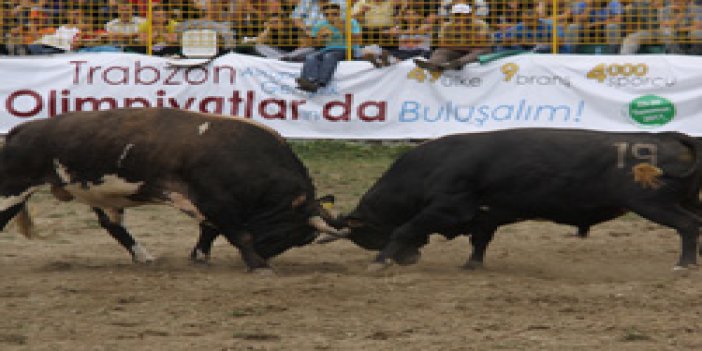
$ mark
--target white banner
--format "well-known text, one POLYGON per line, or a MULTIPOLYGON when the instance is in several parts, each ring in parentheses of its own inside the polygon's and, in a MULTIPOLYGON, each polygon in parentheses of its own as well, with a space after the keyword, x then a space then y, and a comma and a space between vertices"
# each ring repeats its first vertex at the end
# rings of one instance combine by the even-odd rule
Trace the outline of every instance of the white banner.
POLYGON ((11 127, 29 119, 51 117, 67 111, 154 106, 187 109, 255 119, 291 138, 377 139, 432 138, 446 134, 526 127, 577 128, 616 131, 679 131, 702 137, 702 58, 693 56, 656 55, 608 56, 524 54, 508 57, 481 65, 477 63, 466 66, 462 71, 447 71, 441 76, 416 68, 410 60, 380 70, 363 61, 341 62, 330 85, 314 94, 298 91, 294 80, 299 75, 301 64, 235 54, 224 55, 204 66, 186 68, 169 65, 169 59, 131 54, 92 53, 0 59, 0 100, 0 132, 6 133, 11 127))

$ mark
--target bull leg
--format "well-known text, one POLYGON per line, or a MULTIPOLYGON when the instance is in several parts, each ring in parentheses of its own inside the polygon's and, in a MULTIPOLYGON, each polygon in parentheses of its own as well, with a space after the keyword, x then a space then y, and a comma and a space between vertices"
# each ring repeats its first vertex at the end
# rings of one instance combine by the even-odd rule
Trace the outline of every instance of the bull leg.
POLYGON ((469 258, 463 267, 466 269, 475 269, 483 267, 485 255, 488 245, 492 240, 496 231, 499 226, 512 223, 519 221, 519 216, 515 213, 508 210, 489 209, 479 211, 471 222, 466 232, 471 233, 470 238, 473 250, 469 258))
POLYGON ((122 224, 123 209, 104 209, 93 207, 92 209, 97 215, 100 225, 129 252, 134 262, 143 263, 152 262, 154 259, 131 235, 122 224))
POLYGON ((579 238, 583 238, 583 239, 587 238, 589 234, 590 226, 588 225, 580 225, 578 226, 577 227, 577 231, 576 236, 579 238))
MULTIPOLYGON (((694 199, 696 200, 684 204, 684 208, 689 211, 693 213, 698 219, 702 218, 702 203, 700 203, 698 199, 694 199)), ((700 245, 698 252, 701 257, 702 255, 702 245, 700 245)), ((699 232, 699 235, 702 236, 702 232, 699 232)))
POLYGON ((219 231, 215 228, 209 225, 200 222, 200 235, 198 241, 192 251, 190 257, 193 262, 202 263, 207 263, 210 258, 211 249, 213 242, 219 234, 219 231))
POLYGON ((697 264, 697 260, 699 237, 699 227, 702 223, 694 214, 678 205, 671 206, 649 205, 635 205, 632 210, 643 217, 659 224, 667 226, 676 229, 681 239, 681 254, 677 263, 674 269, 682 269, 697 264))
POLYGON ((224 234, 228 241, 239 250, 243 261, 246 265, 249 272, 270 272, 271 270, 267 262, 255 251, 253 238, 250 233, 243 231, 225 231, 224 234))
POLYGON ((483 267, 485 255, 488 245, 492 240, 497 229, 496 225, 491 227, 486 227, 474 230, 470 238, 473 250, 469 258, 462 268, 471 270, 483 267))
POLYGON ((390 260, 403 255, 408 250, 416 250, 428 242, 428 237, 431 233, 440 232, 451 232, 459 228, 465 228, 473 217, 475 213, 475 207, 469 195, 462 194, 438 196, 418 214, 409 221, 403 224, 392 233, 390 242, 376 257, 369 269, 376 270, 387 265, 390 260))

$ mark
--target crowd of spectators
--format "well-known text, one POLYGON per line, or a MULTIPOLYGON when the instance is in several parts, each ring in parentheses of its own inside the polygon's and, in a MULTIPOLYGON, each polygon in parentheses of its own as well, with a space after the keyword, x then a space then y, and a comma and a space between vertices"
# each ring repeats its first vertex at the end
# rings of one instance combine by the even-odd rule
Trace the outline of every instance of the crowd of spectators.
POLYGON ((193 29, 211 29, 217 33, 219 53, 236 51, 278 59, 303 61, 307 55, 324 46, 316 37, 315 27, 327 20, 323 8, 330 3, 338 5, 341 19, 351 18, 360 28, 360 38, 353 44, 365 48, 354 52, 355 57, 367 59, 378 67, 415 56, 429 57, 433 49, 466 45, 455 38, 466 36, 473 38, 487 33, 488 39, 474 45, 490 47, 493 51, 512 49, 532 50, 538 52, 581 53, 593 52, 631 54, 643 52, 654 45, 661 52, 680 54, 700 54, 702 50, 702 0, 349 0, 151 0, 152 9, 148 9, 148 0, 4 0, 0 17, 0 55, 49 54, 71 51, 114 51, 147 52, 158 55, 178 55, 181 33, 193 29), (467 5, 470 13, 452 13, 453 5, 467 5), (467 14, 470 26, 456 26, 455 21, 467 14))

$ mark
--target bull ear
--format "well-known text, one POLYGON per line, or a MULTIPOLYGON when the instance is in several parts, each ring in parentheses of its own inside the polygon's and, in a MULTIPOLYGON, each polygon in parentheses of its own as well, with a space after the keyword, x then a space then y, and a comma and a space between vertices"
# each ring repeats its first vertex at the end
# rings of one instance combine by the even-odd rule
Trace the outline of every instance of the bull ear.
POLYGON ((294 199, 293 200, 291 204, 292 208, 294 208, 294 209, 299 207, 306 202, 307 198, 305 194, 301 194, 294 199))
POLYGON ((360 228, 364 226, 366 224, 362 221, 357 219, 347 219, 346 222, 347 226, 351 228, 360 228))
POLYGON ((360 228, 365 226, 365 222, 361 219, 357 217, 353 216, 347 216, 344 220, 345 223, 347 227, 352 228, 360 228))

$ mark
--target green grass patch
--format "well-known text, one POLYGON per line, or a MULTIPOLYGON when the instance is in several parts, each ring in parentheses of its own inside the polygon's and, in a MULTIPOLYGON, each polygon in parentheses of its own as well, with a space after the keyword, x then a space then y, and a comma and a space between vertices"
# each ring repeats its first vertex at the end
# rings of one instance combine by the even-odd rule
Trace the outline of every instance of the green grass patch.
POLYGON ((319 196, 330 194, 335 195, 337 200, 337 208, 343 211, 350 211, 365 192, 382 174, 396 158, 413 148, 417 144, 405 142, 397 142, 389 143, 385 142, 325 141, 291 141, 290 143, 294 151, 307 167, 315 183, 319 196))

